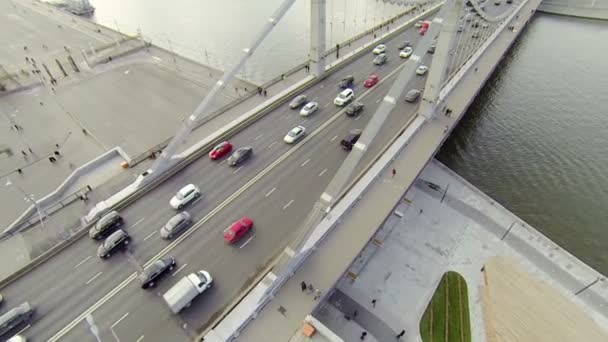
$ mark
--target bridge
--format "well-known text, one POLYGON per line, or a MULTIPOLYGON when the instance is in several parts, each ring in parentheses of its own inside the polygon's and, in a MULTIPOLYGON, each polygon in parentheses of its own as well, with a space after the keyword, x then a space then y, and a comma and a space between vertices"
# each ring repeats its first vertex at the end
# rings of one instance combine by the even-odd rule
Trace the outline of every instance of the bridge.
MULTIPOLYGON (((38 339, 52 341, 81 341, 91 337, 90 322, 102 327, 102 335, 122 340, 177 340, 187 338, 226 342, 240 335, 243 341, 267 340, 262 331, 275 319, 269 309, 277 305, 276 298, 291 302, 296 273, 305 271, 318 285, 330 290, 440 147, 493 70, 536 11, 541 0, 519 0, 482 3, 472 0, 469 7, 461 1, 399 1, 409 13, 383 25, 363 46, 326 46, 326 1, 312 0, 310 61, 304 67, 310 71, 304 78, 281 90, 256 107, 236 117, 191 146, 179 151, 193 130, 213 109, 212 104, 293 4, 295 0, 285 0, 276 10, 233 68, 226 70, 150 167, 129 186, 100 203, 86 215, 87 227, 110 208, 120 208, 136 245, 123 257, 104 262, 95 260, 89 240, 76 238, 30 269, 1 284, 8 305, 29 301, 37 308, 38 318, 25 333, 38 339), (212 273, 216 286, 182 316, 169 315, 159 296, 168 283, 150 292, 141 292, 135 280, 140 268, 168 255, 177 256, 177 277, 202 268, 212 273), (155 236, 158 227, 173 214, 164 210, 174 190, 189 182, 205 184, 205 197, 188 210, 197 209, 194 226, 169 244, 155 236), (229 171, 200 156, 228 136, 236 146, 253 145, 255 150, 253 162, 229 171), (355 99, 365 104, 364 114, 350 119, 332 104, 338 82, 347 74, 355 75, 355 99), (223 228, 244 214, 255 218, 255 234, 234 249, 220 243, 223 228), (287 107, 287 102, 300 93, 319 103, 318 113, 303 119, 287 107), (354 127, 364 131, 350 153, 344 153, 338 141, 354 127), (296 125, 305 125, 308 134, 293 146, 281 143, 283 135, 296 125), (388 63, 379 67, 371 63, 371 50, 381 43, 387 45, 388 63), (407 39, 414 48, 410 57, 401 59, 395 46, 407 39), (350 240, 332 262, 318 263, 344 239, 350 240), (424 90, 417 104, 403 101, 404 94, 411 89, 424 90), (380 76, 380 82, 367 90, 361 83, 372 72, 380 76), (428 20, 431 26, 425 35, 418 34, 417 21, 428 20), (430 66, 427 75, 415 74, 420 65, 430 66), (125 206, 124 198, 142 197, 125 206), (381 180, 391 177, 390 184, 381 180)), ((277 340, 287 340, 287 336, 315 306, 314 301, 305 305, 293 304, 292 321, 275 330, 277 340)))

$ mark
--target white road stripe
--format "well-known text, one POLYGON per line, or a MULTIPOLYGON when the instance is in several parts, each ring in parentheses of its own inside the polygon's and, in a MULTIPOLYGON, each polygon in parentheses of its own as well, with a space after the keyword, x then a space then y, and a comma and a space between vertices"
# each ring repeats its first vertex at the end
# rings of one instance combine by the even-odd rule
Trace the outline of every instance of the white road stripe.
POLYGON ((98 272, 97 274, 88 280, 85 284, 87 285, 94 281, 96 278, 100 276, 103 272, 98 272))
POLYGON ((233 170, 233 174, 235 174, 239 172, 242 168, 242 166, 238 167, 234 172, 233 170))
POLYGON ((196 199, 191 203, 190 204, 191 206, 195 204, 202 199, 202 195, 196 199))
POLYGON ((93 257, 91 256, 89 256, 74 266, 74 268, 76 268, 80 266, 93 257))
POLYGON ((175 271, 172 275, 173 276, 174 276, 189 264, 186 264, 188 263, 184 264, 175 271))
POLYGON ((276 189, 276 187, 272 188, 268 193, 266 193, 265 197, 267 197, 273 193, 276 189))
POLYGON ((330 138, 330 142, 332 142, 336 139, 337 139, 338 136, 337 135, 335 136, 331 139, 330 138))
POLYGON ((152 56, 152 58, 158 61, 162 61, 162 59, 158 57, 154 56, 152 56))
POLYGON ((256 140, 257 140, 263 136, 265 134, 262 134, 258 135, 258 136, 253 139, 256 140))
POLYGON ((381 100, 382 102, 382 98, 378 99, 375 103, 379 103, 381 100))
POLYGON ((357 115, 354 120, 357 121, 363 116, 361 115, 357 115))
POLYGON ((308 159, 301 164, 302 167, 306 165, 310 160, 310 158, 308 159))
POLYGON ((130 70, 127 70, 125 71, 124 72, 125 75, 129 74, 130 70))
POLYGON ((144 335, 140 336, 136 341, 136 342, 140 342, 144 339, 144 335))
POLYGON ((324 169, 318 176, 320 177, 321 176, 328 170, 326 169, 324 169))
POLYGON ((225 159, 218 164, 221 165, 225 163, 226 161, 227 163, 227 159, 225 159))
POLYGON ((140 219, 134 223, 131 227, 133 228, 139 224, 144 221, 145 218, 142 218, 140 219))
POLYGON ((294 201, 295 200, 290 200, 284 207, 283 205, 283 210, 287 209, 294 201))
POLYGON ((117 325, 129 315, 129 312, 126 313, 120 318, 111 325, 111 328, 113 328, 117 325))
POLYGON ((328 108, 326 107, 330 106, 331 103, 328 103, 324 105, 323 108, 328 108))
POLYGON ((244 247, 253 239, 253 236, 249 238, 244 244, 239 247, 239 248, 243 248, 244 247))
POLYGON ((269 145, 268 146, 267 148, 271 148, 273 146, 278 142, 276 141, 275 141, 269 145))
POLYGON ((154 231, 145 237, 143 240, 144 241, 148 240, 150 238, 158 232, 156 230, 154 231))
POLYGON ((28 325, 14 335, 19 335, 21 334, 26 330, 32 326, 28 324, 28 325))

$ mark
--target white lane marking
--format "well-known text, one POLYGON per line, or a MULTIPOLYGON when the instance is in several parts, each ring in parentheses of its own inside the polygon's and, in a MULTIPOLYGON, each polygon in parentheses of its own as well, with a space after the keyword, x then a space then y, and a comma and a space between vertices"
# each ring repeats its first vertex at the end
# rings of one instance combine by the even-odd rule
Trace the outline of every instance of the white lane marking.
POLYGON ((276 189, 276 187, 273 188, 268 192, 265 194, 265 197, 267 197, 273 193, 276 189))
POLYGON ((283 210, 287 209, 294 201, 295 200, 290 200, 284 207, 283 205, 283 210))
POLYGON ((232 227, 230 226, 229 226, 225 229, 224 229, 223 233, 224 231, 224 233, 232 227))
POLYGON ((331 139, 330 138, 330 142, 332 142, 337 139, 338 136, 337 135, 335 136, 331 139))
POLYGON ((225 159, 218 164, 221 165, 225 163, 226 161, 227 163, 227 159, 225 159))
POLYGON ((273 146, 278 142, 276 141, 275 141, 269 145, 268 146, 267 148, 271 148, 273 146))
POLYGON ((151 57, 157 61, 162 61, 162 59, 158 57, 154 56, 151 57))
POLYGON ((303 124, 307 123, 308 119, 303 120, 300 124, 301 125, 305 125, 303 124))
POLYGON ((133 228, 139 224, 144 221, 145 218, 142 218, 140 219, 134 223, 131 227, 133 228))
POLYGON ((310 160, 310 158, 306 160, 301 164, 302 167, 306 165, 310 160))
POLYGON ((243 248, 244 247, 253 239, 253 236, 249 238, 244 244, 239 247, 239 248, 243 248))
POLYGON ((103 272, 99 271, 101 272, 99 272, 94 276, 88 280, 85 284, 87 285, 94 281, 96 278, 100 276, 103 272))
POLYGON ((258 136, 253 139, 256 140, 257 140, 263 136, 265 134, 262 134, 258 135, 258 136))
POLYGON ((326 107, 330 106, 331 103, 328 103, 324 105, 323 108, 328 108, 326 107))
POLYGON ((124 72, 125 75, 129 74, 130 70, 127 70, 125 71, 124 72))
POLYGON ((378 99, 375 103, 379 103, 381 100, 382 102, 382 98, 378 99))
POLYGON ((327 170, 328 169, 325 169, 317 176, 321 177, 327 170))
POLYGON ((233 170, 233 174, 235 174, 239 172, 242 168, 244 166, 242 166, 238 167, 234 172, 233 170))
POLYGON ((157 233, 157 231, 153 231, 153 232, 146 236, 143 240, 144 241, 148 240, 150 238, 157 233))
POLYGON ((416 62, 420 60, 420 56, 416 55, 411 55, 409 59, 416 62))
MULTIPOLYGON (((327 127, 340 118, 343 114, 341 110, 324 122, 320 126, 297 145, 287 151, 255 176, 239 189, 233 193, 204 217, 179 237, 174 240, 143 265, 145 267, 149 266, 154 261, 166 255, 173 249, 201 227, 236 198, 249 189, 258 181, 265 176, 279 164, 305 145, 305 143, 324 131, 327 127)), ((48 339, 47 342, 57 342, 77 325, 85 319, 87 315, 98 309, 126 287, 137 278, 137 272, 133 272, 119 284, 88 308, 48 339)), ((401 70, 405 64, 401 64, 379 82, 382 83, 401 70)), ((361 99, 369 94, 370 90, 363 93, 358 99, 361 99)))
POLYGON ((362 116, 361 115, 357 115, 355 119, 353 120, 358 121, 362 116))
POLYGON ((173 276, 174 276, 188 265, 187 263, 185 264, 184 264, 175 271, 172 275, 173 276))
POLYGON ((144 335, 140 336, 136 341, 136 342, 140 342, 144 339, 144 335))
POLYGON ((88 257, 81 261, 73 267, 76 268, 80 266, 90 259, 92 258, 92 256, 88 256, 88 257))
POLYGON ((126 313, 111 325, 111 328, 113 328, 117 325, 129 315, 129 312, 126 313))
POLYGON ((28 325, 21 330, 14 335, 20 335, 26 330, 32 326, 28 324, 28 325))

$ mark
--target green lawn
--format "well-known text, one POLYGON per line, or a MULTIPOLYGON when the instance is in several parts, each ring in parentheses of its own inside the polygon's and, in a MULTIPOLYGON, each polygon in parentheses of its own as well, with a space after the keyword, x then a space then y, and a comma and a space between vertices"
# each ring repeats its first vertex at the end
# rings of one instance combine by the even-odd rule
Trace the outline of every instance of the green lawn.
POLYGON ((470 342, 471 340, 467 285, 465 279, 459 274, 455 272, 447 272, 443 276, 431 300, 425 311, 420 324, 420 329, 423 342, 470 342))

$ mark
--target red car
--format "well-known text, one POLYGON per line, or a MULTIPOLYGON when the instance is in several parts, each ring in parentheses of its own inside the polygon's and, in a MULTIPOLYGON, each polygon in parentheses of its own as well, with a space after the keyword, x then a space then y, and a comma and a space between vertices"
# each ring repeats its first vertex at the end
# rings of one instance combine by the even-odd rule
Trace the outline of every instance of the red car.
POLYGON ((229 141, 224 141, 213 148, 209 153, 210 159, 215 160, 219 159, 228 153, 232 151, 233 146, 232 145, 229 141))
POLYGON ((239 220, 233 223, 224 233, 224 239, 226 243, 231 244, 235 243, 237 241, 250 230, 253 226, 253 221, 248 217, 244 217, 239 220))
POLYGON ((424 35, 428 30, 430 26, 431 22, 429 21, 424 21, 419 31, 421 35, 424 35))
POLYGON ((373 86, 378 83, 379 79, 379 78, 377 75, 373 74, 368 77, 364 83, 364 86, 368 88, 369 88, 373 86))

